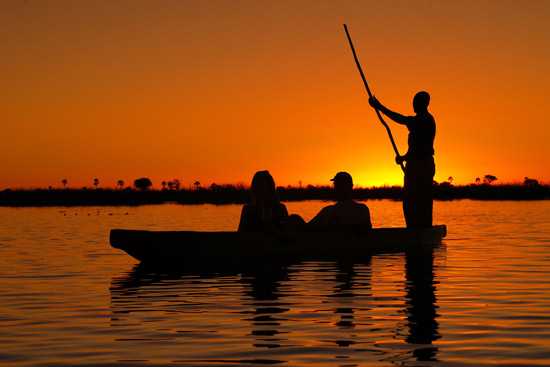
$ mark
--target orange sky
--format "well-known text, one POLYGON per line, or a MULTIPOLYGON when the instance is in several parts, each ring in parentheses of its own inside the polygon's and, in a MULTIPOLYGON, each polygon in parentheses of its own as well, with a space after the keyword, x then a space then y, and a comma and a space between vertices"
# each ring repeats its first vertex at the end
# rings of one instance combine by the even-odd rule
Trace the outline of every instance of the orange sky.
MULTIPOLYGON (((410 115, 410 99, 420 88, 430 91, 438 130, 436 141, 437 181, 452 175, 457 183, 468 183, 489 172, 503 181, 521 180, 525 175, 550 182, 550 131, 548 125, 550 81, 550 1, 423 1, 413 2, 320 1, 19 1, 5 0, 0 5, 0 52, 1 102, 0 187, 60 186, 60 179, 67 177, 70 186, 90 186, 94 176, 105 186, 114 186, 116 180, 147 176, 157 183, 162 179, 180 178, 185 186, 198 179, 204 184, 248 182, 256 169, 270 169, 278 184, 325 183, 337 170, 348 170, 360 185, 400 184, 401 175, 385 132, 368 103, 341 27, 347 21, 373 92, 391 108, 410 115)), ((401 152, 406 151, 406 129, 392 125, 401 152)))

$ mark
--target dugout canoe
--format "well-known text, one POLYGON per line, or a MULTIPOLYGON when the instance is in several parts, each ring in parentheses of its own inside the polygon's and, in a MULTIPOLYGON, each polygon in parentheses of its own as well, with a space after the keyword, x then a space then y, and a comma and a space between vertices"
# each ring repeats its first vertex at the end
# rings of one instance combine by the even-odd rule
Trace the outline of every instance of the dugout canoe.
POLYGON ((447 232, 445 225, 437 225, 430 228, 418 229, 396 228, 379 228, 363 233, 308 232, 277 234, 229 232, 167 231, 153 231, 114 229, 109 233, 111 246, 121 250, 143 263, 193 263, 199 261, 219 261, 232 263, 262 259, 278 258, 290 260, 311 259, 324 259, 337 260, 341 258, 354 258, 388 252, 415 251, 439 245, 447 232))

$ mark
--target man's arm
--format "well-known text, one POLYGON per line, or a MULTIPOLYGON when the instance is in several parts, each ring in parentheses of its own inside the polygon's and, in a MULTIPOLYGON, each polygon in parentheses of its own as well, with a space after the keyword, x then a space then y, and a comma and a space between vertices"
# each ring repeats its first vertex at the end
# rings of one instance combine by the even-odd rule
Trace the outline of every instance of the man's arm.
POLYGON ((364 206, 363 210, 361 214, 361 223, 364 227, 366 229, 372 229, 372 225, 369 207, 363 204, 364 206))
POLYGON ((313 219, 311 219, 307 224, 308 227, 313 230, 317 229, 317 230, 322 228, 326 226, 327 222, 328 211, 328 207, 324 207, 313 219))
POLYGON ((374 108, 378 110, 388 117, 394 121, 399 124, 405 125, 409 125, 408 124, 411 118, 407 116, 402 115, 389 109, 383 105, 373 96, 374 97, 369 98, 369 104, 374 108))

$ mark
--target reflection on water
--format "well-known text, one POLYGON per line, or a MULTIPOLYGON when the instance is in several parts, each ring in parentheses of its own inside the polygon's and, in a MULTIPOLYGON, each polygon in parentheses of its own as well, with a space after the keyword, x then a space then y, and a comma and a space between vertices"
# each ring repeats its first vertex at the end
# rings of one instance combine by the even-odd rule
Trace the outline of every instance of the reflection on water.
MULTIPOLYGON (((378 346, 376 338, 366 338, 359 335, 357 328, 383 328, 383 322, 378 325, 374 315, 369 315, 375 306, 371 285, 371 259, 362 262, 282 263, 252 264, 220 270, 219 266, 208 269, 208 264, 198 265, 196 270, 190 269, 169 272, 138 265, 126 276, 113 278, 111 289, 112 326, 125 328, 129 325, 146 325, 148 329, 167 330, 163 324, 173 324, 176 318, 182 321, 189 320, 186 330, 176 330, 177 333, 192 333, 197 339, 205 338, 205 342, 211 339, 209 334, 222 332, 219 325, 228 322, 234 323, 236 331, 223 336, 226 342, 230 339, 239 340, 248 339, 252 348, 267 349, 283 348, 287 350, 303 348, 294 336, 304 329, 325 323, 323 313, 333 313, 335 317, 326 327, 337 330, 333 335, 339 336, 329 341, 337 349, 329 348, 322 353, 332 353, 336 359, 354 360, 353 356, 342 352, 341 348, 352 348, 356 351, 373 352, 374 359, 402 364, 407 361, 437 361, 437 348, 431 344, 439 338, 437 321, 434 276, 434 250, 427 250, 422 253, 417 252, 402 255, 405 260, 405 281, 401 284, 406 295, 402 310, 406 317, 406 335, 400 335, 398 326, 394 328, 392 339, 403 339, 409 346, 405 353, 378 346), (316 309, 309 315, 290 312, 293 308, 308 306, 293 302, 296 290, 292 288, 292 282, 301 281, 303 287, 319 288, 319 282, 329 286, 321 297, 320 303, 329 307, 316 309), (246 306, 243 310, 236 303, 230 315, 219 315, 215 308, 220 305, 214 300, 223 285, 226 299, 239 300, 246 306), (195 324, 195 318, 186 317, 197 312, 205 313, 200 325, 195 324), (201 334, 190 329, 198 326, 208 329, 201 334), (304 284, 304 276, 311 284, 304 284)), ((263 358, 237 359, 223 355, 218 358, 185 358, 177 361, 190 363, 213 362, 271 364, 292 362, 292 353, 285 358, 285 353, 262 353, 263 358)), ((176 342, 176 338, 167 338, 171 343, 176 342)), ((317 346, 318 353, 326 348, 317 346)), ((126 342, 130 339, 126 338, 119 341, 126 342)))
POLYGON ((407 304, 406 309, 407 321, 409 332, 406 338, 407 343, 423 345, 414 350, 414 355, 418 361, 433 361, 437 360, 437 347, 431 345, 439 337, 438 330, 437 315, 436 311, 437 307, 435 293, 436 289, 434 281, 434 251, 426 251, 424 252, 415 252, 406 254, 405 272, 406 282, 406 300, 407 304))
MULTIPOLYGON (((337 272, 335 278, 336 284, 335 284, 333 293, 328 296, 331 297, 338 297, 341 304, 341 306, 336 308, 335 313, 340 317, 336 324, 339 328, 354 328, 354 322, 353 307, 349 307, 352 303, 350 298, 354 296, 353 291, 353 283, 356 273, 354 269, 354 263, 350 262, 337 262, 337 272)), ((363 284, 365 291, 364 295, 371 296, 368 292, 368 287, 370 287, 370 258, 362 264, 367 269, 366 276, 363 277, 363 284)), ((340 346, 348 346, 354 344, 355 342, 351 340, 337 340, 336 343, 340 346)))
POLYGON ((248 297, 252 299, 251 305, 255 310, 245 313, 245 320, 251 323, 251 336, 253 340, 252 346, 262 348, 275 348, 280 347, 286 344, 285 332, 280 329, 285 320, 285 313, 289 311, 288 305, 281 302, 282 295, 280 289, 281 282, 288 280, 289 271, 287 264, 267 264, 267 266, 253 267, 242 271, 243 297, 244 303, 248 297))
MULTIPOLYGON (((234 268, 198 264, 192 269, 152 269, 140 266, 128 256, 107 246, 109 228, 226 230, 236 227, 240 206, 189 206, 167 205, 129 208, 0 208, 0 363, 9 366, 172 366, 285 365, 298 366, 495 366, 550 366, 550 201, 530 202, 458 202, 436 202, 436 222, 448 224, 449 234, 443 246, 427 253, 386 254, 355 262, 322 262, 318 261, 274 263, 268 259, 263 263, 234 268)), ((400 202, 369 200, 374 225, 402 225, 400 202)), ((325 202, 288 203, 289 210, 311 218, 325 202)))

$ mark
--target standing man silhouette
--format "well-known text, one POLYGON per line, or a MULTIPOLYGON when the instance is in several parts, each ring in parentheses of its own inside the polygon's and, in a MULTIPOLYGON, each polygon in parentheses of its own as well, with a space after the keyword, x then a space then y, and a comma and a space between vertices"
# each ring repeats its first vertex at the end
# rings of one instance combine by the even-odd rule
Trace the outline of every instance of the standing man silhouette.
POLYGON ((413 108, 416 115, 412 116, 404 116, 389 109, 383 105, 374 97, 369 99, 369 104, 397 123, 405 126, 409 129, 408 142, 408 150, 405 155, 396 157, 396 163, 406 162, 404 184, 403 210, 406 222, 408 228, 432 227, 433 199, 433 178, 435 173, 434 152, 433 148, 436 130, 436 125, 433 117, 428 111, 430 96, 426 91, 420 91, 413 97, 413 108))

